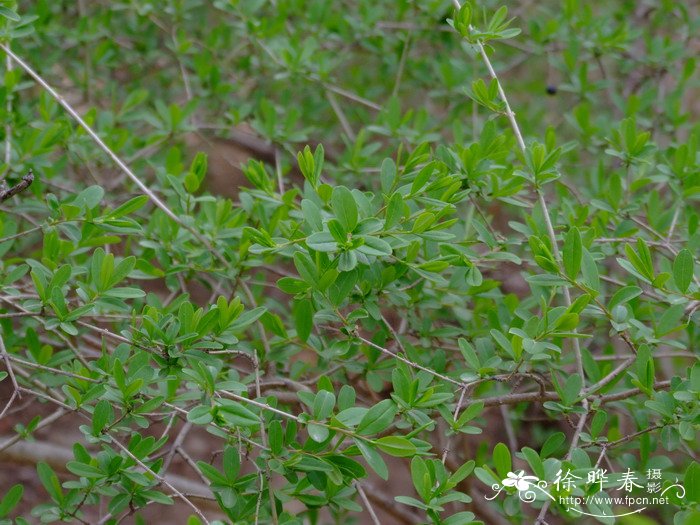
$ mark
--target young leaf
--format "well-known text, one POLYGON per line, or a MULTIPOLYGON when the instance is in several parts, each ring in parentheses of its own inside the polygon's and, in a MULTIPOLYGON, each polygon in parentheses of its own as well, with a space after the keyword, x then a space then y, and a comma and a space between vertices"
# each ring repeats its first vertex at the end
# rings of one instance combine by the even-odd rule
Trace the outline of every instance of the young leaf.
POLYGON ((582 259, 582 243, 579 231, 575 226, 568 231, 563 248, 563 259, 565 271, 570 278, 575 279, 581 269, 582 259))
POLYGON ((313 326, 313 314, 314 316, 313 306, 310 300, 305 299, 294 301, 293 311, 294 315, 295 327, 297 331, 297 336, 303 341, 307 341, 311 333, 313 326))
POLYGON ((506 445, 502 443, 498 443, 494 448, 493 453, 493 457, 494 465, 501 479, 505 479, 508 473, 512 470, 511 456, 510 451, 506 445))

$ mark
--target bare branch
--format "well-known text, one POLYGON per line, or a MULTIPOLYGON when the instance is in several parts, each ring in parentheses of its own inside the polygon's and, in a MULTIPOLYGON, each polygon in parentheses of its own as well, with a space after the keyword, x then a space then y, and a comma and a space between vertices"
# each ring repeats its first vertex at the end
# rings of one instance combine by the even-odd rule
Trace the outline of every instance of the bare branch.
POLYGON ((191 226, 186 224, 126 165, 85 121, 75 109, 45 80, 30 66, 18 56, 5 44, 0 43, 0 48, 39 84, 70 114, 95 142, 141 190, 159 208, 171 219, 189 232, 215 255, 217 259, 226 266, 230 266, 229 261, 213 247, 209 240, 191 226))
POLYGON ((8 189, 0 190, 0 203, 5 201, 9 199, 18 194, 26 189, 31 185, 34 180, 34 175, 31 169, 26 175, 22 177, 21 181, 8 189))

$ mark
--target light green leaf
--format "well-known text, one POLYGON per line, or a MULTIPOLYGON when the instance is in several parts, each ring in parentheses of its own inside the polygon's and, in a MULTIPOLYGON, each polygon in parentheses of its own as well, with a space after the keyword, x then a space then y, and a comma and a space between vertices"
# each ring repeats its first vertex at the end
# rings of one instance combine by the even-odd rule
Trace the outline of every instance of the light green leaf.
POLYGON ((19 22, 21 19, 19 15, 12 10, 6 7, 2 6, 0 6, 0 16, 2 16, 14 22, 19 22))
POLYGON ((338 220, 347 232, 352 232, 357 224, 358 220, 358 212, 357 205, 351 191, 344 186, 338 186, 333 189, 331 200, 331 206, 338 220))
POLYGON ((307 430, 312 440, 316 442, 320 443, 324 441, 328 438, 329 434, 329 429, 325 426, 313 423, 309 423, 307 426, 307 430))
POLYGON ((313 406, 313 418, 319 421, 327 419, 332 414, 335 403, 335 397, 332 392, 325 390, 321 390, 316 394, 313 406))
POLYGON ((575 279, 581 269, 582 259, 582 243, 579 231, 576 227, 572 227, 569 231, 565 239, 563 250, 563 259, 565 271, 570 278, 575 279))
POLYGON ((508 473, 512 468, 511 456, 510 451, 506 445, 502 443, 498 443, 494 448, 493 453, 493 459, 496 470, 501 478, 505 479, 508 473))

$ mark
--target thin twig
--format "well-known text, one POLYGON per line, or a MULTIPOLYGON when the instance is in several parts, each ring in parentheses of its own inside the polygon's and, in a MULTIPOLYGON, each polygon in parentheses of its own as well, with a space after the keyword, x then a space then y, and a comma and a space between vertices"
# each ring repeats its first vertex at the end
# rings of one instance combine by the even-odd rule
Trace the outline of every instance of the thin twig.
MULTIPOLYGON (((4 171, 0 176, 0 189, 4 189, 3 184, 7 173, 8 173, 11 160, 12 138, 12 129, 11 120, 13 116, 13 94, 9 90, 6 95, 6 104, 7 122, 5 126, 5 146, 4 157, 5 167, 4 171)), ((9 74, 13 69, 13 63, 10 56, 6 54, 6 70, 9 74)))
POLYGON ((15 399, 17 398, 19 390, 15 389, 12 393, 10 397, 2 411, 0 413, 0 420, 2 420, 5 415, 12 405, 15 399))
POLYGON ((508 440, 509 447, 512 453, 520 450, 519 445, 518 447, 517 437, 514 430, 511 419, 509 409, 507 405, 501 405, 499 408, 508 440))
POLYGON ((355 484, 357 490, 367 510, 374 525, 382 525, 364 490, 360 482, 358 480, 355 484))
MULTIPOLYGON (((58 409, 48 416, 42 419, 37 425, 34 431, 35 432, 51 424, 69 412, 62 408, 58 408, 58 409)), ((8 439, 0 444, 0 452, 1 452, 23 439, 24 436, 20 434, 16 434, 16 435, 8 439)))
POLYGON ((409 360, 367 339, 360 336, 356 337, 365 344, 382 352, 416 369, 424 371, 442 380, 460 387, 466 386, 466 384, 439 373, 431 369, 409 360))
POLYGON ((218 252, 206 238, 192 227, 186 224, 130 169, 83 119, 79 113, 40 75, 22 59, 18 56, 5 44, 0 43, 0 48, 40 85, 70 114, 95 142, 141 190, 159 208, 170 218, 180 226, 188 231, 208 249, 215 255, 218 260, 228 267, 230 263, 222 254, 218 252))
POLYGON ((338 103, 336 98, 332 91, 328 90, 325 93, 330 105, 337 117, 339 121, 344 132, 350 141, 355 142, 356 136, 342 108, 338 103))
MULTIPOLYGON (((498 94, 504 105, 504 113, 509 121, 521 153, 526 154, 527 150, 520 128, 496 73, 481 41, 477 39, 476 46, 491 77, 496 83, 498 94)), ((542 189, 536 184, 535 189, 539 204, 542 210, 548 234, 552 247, 553 253, 557 261, 561 261, 561 257, 549 210, 542 189)), ((580 417, 566 457, 570 457, 577 445, 588 415, 588 402, 584 397, 580 402, 585 411, 580 417)), ((577 371, 582 381, 582 392, 585 385, 585 377, 580 346, 577 338, 572 338, 577 371)), ((565 306, 570 307, 572 303, 568 287, 563 287, 565 306)), ((550 501, 548 499, 543 506, 537 521, 541 523, 548 509, 550 501)), ((458 0, 453 0, 455 7, 460 10, 461 6, 458 0)))
MULTIPOLYGON (((460 396, 453 415, 453 420, 457 422, 461 408, 462 408, 467 390, 467 388, 462 388, 460 396)), ((451 436, 448 436, 447 442, 445 445, 442 456, 441 461, 444 465, 446 461, 448 455, 450 451, 450 440, 451 436)))
POLYGON ((169 467, 174 456, 178 449, 182 444, 187 435, 192 427, 192 423, 187 420, 183 426, 177 436, 163 462, 163 465, 160 472, 165 473, 169 467))
POLYGON ((15 376, 9 353, 7 352, 2 333, 0 333, 0 356, 4 359, 6 366, 7 371, 13 386, 13 394, 3 412, 4 413, 17 396, 21 398, 20 391, 20 387, 15 376))
MULTIPOLYGON (((464 406, 469 406, 475 403, 483 403, 485 407, 518 404, 524 402, 561 401, 558 393, 554 391, 548 391, 544 392, 536 392, 514 393, 480 399, 473 399, 466 402, 464 406)), ((605 404, 626 399, 632 397, 641 393, 641 389, 637 388, 630 389, 610 394, 602 395, 591 394, 584 399, 595 400, 601 404, 605 404)), ((654 383, 653 390, 665 390, 670 388, 671 380, 667 380, 654 383)))
POLYGON ((594 393, 602 388, 618 377, 622 373, 628 369, 636 360, 636 356, 627 357, 627 358, 611 372, 604 377, 596 383, 585 389, 584 388, 584 393, 587 395, 594 393))
POLYGON ((665 242, 670 245, 674 232, 680 214, 681 206, 676 206, 672 220, 665 242))
POLYGON ((209 525, 210 523, 199 508, 188 498, 183 494, 168 481, 150 468, 131 452, 131 451, 112 436, 108 436, 111 442, 113 443, 124 452, 142 468, 160 482, 171 490, 189 506, 190 506, 199 517, 205 524, 209 525))
POLYGON ((279 149, 275 147, 274 161, 275 159, 275 171, 277 176, 279 192, 281 197, 285 192, 285 188, 282 170, 281 159, 281 155, 279 149))
POLYGON ((400 58, 397 72, 394 84, 391 95, 392 98, 396 96, 400 88, 401 83, 405 67, 406 62, 410 47, 411 39, 408 34, 403 42, 402 52, 400 58))

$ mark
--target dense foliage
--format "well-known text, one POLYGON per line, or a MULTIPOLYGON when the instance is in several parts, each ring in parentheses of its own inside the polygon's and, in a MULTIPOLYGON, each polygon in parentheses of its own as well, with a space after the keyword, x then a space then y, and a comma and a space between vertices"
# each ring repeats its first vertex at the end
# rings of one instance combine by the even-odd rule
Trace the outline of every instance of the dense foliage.
POLYGON ((467 2, 461 9, 450 1, 198 0, 55 1, 1 1, 0 22, 6 67, 0 94, 4 160, 0 188, 0 479, 0 522, 173 523, 153 510, 176 504, 181 523, 438 523, 697 523, 700 513, 698 320, 700 307, 700 166, 696 59, 700 21, 699 7, 665 0, 528 2, 467 2), (622 472, 659 472, 659 491, 680 484, 684 490, 666 492, 670 503, 645 509, 595 500, 571 506, 559 497, 614 493, 622 472), (231 161, 216 182, 202 144, 211 152, 223 143, 249 161, 231 161), (18 483, 9 474, 18 460, 34 462, 35 481, 18 483), (522 471, 550 484, 523 500, 522 471), (603 465, 611 479, 606 485, 585 475, 603 465), (62 436, 69 438, 68 458, 54 455, 62 436), (574 485, 553 484, 564 472, 580 478, 574 485), (46 441, 56 444, 51 455, 34 453, 46 441), (226 196, 209 191, 215 184, 228 188, 226 196))

